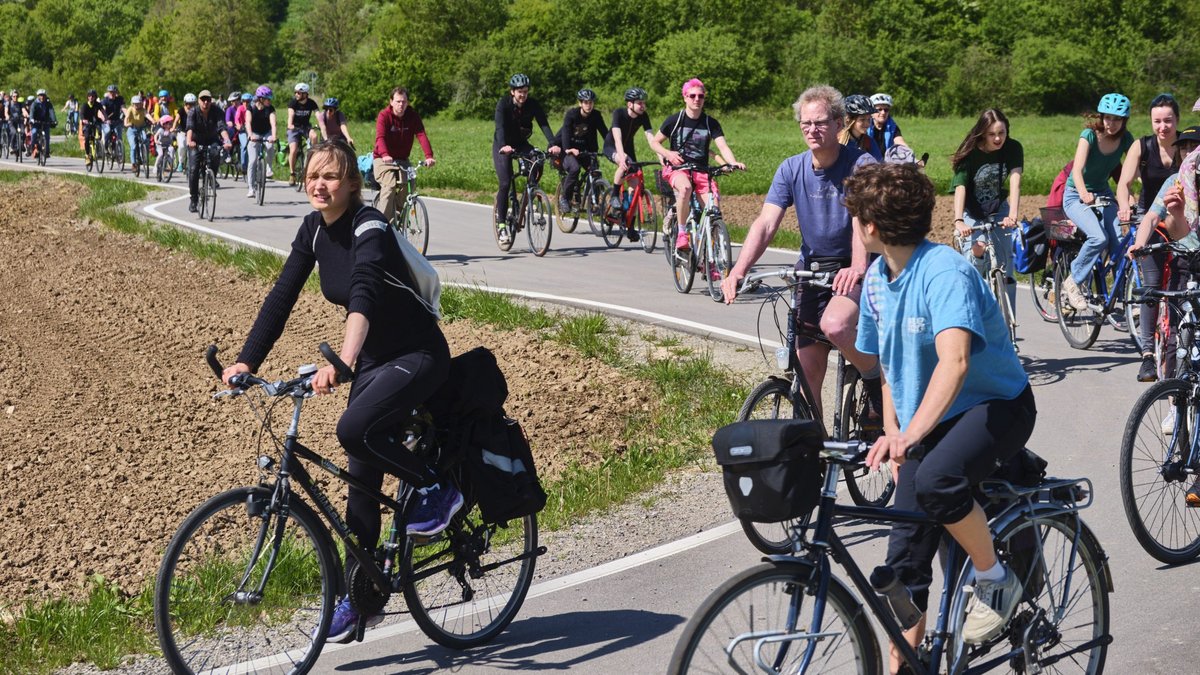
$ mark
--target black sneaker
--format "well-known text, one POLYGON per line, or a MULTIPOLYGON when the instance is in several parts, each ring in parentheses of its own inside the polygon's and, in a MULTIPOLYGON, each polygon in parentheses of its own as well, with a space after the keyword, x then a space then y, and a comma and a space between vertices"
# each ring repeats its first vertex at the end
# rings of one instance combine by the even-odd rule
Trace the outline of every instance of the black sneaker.
POLYGON ((614 210, 623 210, 623 204, 622 199, 618 196, 614 196, 610 200, 610 208, 614 210))
POLYGON ((1137 381, 1142 382, 1154 382, 1158 380, 1157 371, 1157 366, 1153 355, 1144 355, 1137 377, 1137 381))
POLYGON ((569 213, 573 210, 568 200, 564 199, 560 199, 558 205, 560 214, 564 214, 569 213))
POLYGON ((197 202, 194 200, 190 201, 188 209, 190 213, 197 213, 199 209, 198 210, 197 202))
POLYGON ((634 229, 628 229, 626 232, 626 237, 629 242, 640 242, 640 235, 638 230, 634 229))

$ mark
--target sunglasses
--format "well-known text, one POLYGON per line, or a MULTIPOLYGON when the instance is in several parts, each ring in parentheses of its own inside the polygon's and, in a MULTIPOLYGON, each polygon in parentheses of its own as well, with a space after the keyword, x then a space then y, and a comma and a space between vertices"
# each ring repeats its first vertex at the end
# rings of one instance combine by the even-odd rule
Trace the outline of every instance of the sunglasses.
POLYGON ((706 94, 700 93, 698 94, 688 94, 684 97, 694 100, 703 100, 706 98, 706 94))
POLYGON ((202 101, 210 101, 212 100, 211 97, 200 97, 199 100, 202 101))

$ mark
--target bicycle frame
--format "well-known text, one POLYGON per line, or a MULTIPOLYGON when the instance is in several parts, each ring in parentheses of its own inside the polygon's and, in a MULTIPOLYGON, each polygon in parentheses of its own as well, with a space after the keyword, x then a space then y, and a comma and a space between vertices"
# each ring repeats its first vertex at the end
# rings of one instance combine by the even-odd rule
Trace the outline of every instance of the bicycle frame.
POLYGON ((546 159, 544 154, 538 151, 531 155, 513 155, 518 161, 518 169, 510 183, 509 198, 509 219, 513 221, 516 228, 520 229, 524 224, 529 204, 533 197, 534 192, 539 189, 542 169, 546 159), (524 177, 525 181, 519 196, 515 181, 519 177, 524 177), (515 216, 513 206, 517 207, 515 216))
POLYGON ((627 171, 622 180, 623 185, 622 193, 629 193, 629 207, 624 209, 624 223, 627 229, 631 229, 637 220, 634 216, 639 215, 645 220, 652 214, 645 214, 642 197, 648 193, 645 188, 645 183, 643 165, 651 163, 637 163, 632 170, 627 171))

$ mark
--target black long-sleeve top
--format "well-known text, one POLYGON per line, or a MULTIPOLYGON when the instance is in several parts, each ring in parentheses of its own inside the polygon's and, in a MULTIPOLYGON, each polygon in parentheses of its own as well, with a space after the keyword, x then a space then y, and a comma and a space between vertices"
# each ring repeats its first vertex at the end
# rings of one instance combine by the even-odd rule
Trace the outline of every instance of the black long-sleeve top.
POLYGON ((350 209, 331 225, 325 227, 321 214, 315 211, 306 216, 297 234, 279 278, 265 300, 238 358, 256 371, 281 334, 298 297, 315 264, 319 263, 321 289, 325 298, 351 312, 362 313, 370 324, 360 355, 360 363, 379 363, 395 356, 445 340, 437 326, 436 319, 416 298, 413 292, 414 284, 394 235, 380 212, 373 208, 350 209))
POLYGON ((498 148, 508 145, 518 150, 527 150, 532 147, 528 140, 532 134, 535 120, 541 129, 547 141, 548 147, 557 144, 557 140, 551 130, 545 113, 539 102, 532 98, 528 98, 523 106, 517 108, 511 95, 505 95, 499 99, 495 112, 495 125, 494 146, 498 148))
POLYGON ((565 114, 562 128, 560 145, 564 152, 571 149, 593 152, 597 152, 607 130, 601 113, 594 108, 589 115, 584 115, 581 108, 576 107, 571 109, 565 114))
POLYGON ((199 145, 210 145, 222 141, 221 131, 227 131, 222 111, 214 104, 210 104, 206 115, 200 105, 195 106, 187 115, 185 131, 192 131, 192 140, 199 145))

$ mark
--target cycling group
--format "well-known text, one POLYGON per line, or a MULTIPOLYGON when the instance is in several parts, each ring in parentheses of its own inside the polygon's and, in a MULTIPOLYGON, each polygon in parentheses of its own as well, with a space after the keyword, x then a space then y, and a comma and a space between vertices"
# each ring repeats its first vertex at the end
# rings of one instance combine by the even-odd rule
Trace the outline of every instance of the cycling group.
POLYGON ((0 94, 0 128, 3 132, 2 136, 3 146, 0 150, 6 157, 14 157, 19 161, 26 157, 36 158, 43 165, 50 154, 50 130, 58 125, 57 115, 45 89, 38 89, 36 94, 22 99, 19 90, 14 89, 0 94))

